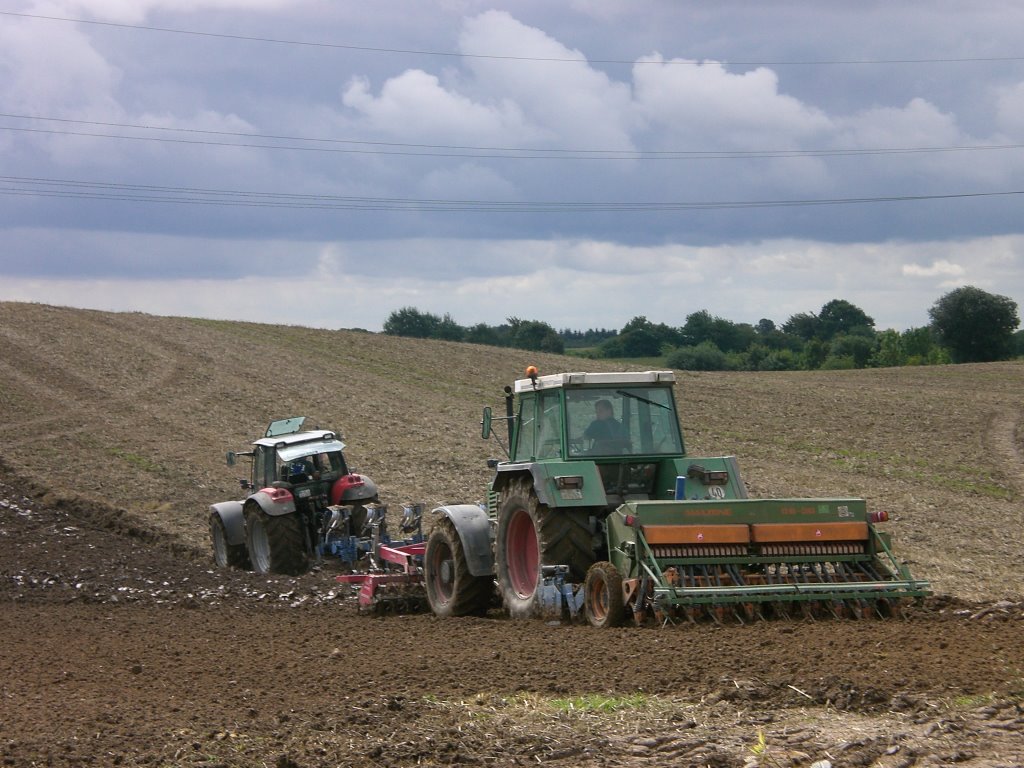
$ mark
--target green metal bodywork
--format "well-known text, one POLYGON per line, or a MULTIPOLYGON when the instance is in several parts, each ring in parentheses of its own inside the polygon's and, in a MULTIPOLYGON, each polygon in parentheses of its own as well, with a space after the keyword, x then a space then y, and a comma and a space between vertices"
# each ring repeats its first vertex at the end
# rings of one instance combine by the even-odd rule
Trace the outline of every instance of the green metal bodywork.
POLYGON ((566 374, 556 382, 542 382, 536 389, 524 387, 517 393, 518 406, 512 418, 509 461, 497 464, 497 473, 490 486, 489 507, 493 515, 499 492, 513 477, 530 476, 540 502, 554 508, 592 508, 607 511, 630 499, 674 499, 677 476, 686 476, 692 466, 727 474, 727 481, 705 485, 700 476, 693 474, 687 480, 687 497, 704 498, 713 484, 727 498, 745 498, 747 494, 733 457, 687 458, 673 396, 673 378, 662 372, 622 375, 623 381, 595 378, 593 374, 566 374), (614 401, 615 413, 630 437, 621 452, 602 452, 600 446, 588 444, 586 429, 593 418, 593 404, 602 399, 614 401))
MULTIPOLYGON (((653 371, 633 374, 561 374, 516 381, 516 410, 508 394, 510 461, 498 463, 488 494, 488 516, 495 521, 505 488, 516 479, 527 478, 542 505, 579 515, 589 513, 603 542, 594 554, 611 562, 634 591, 625 600, 639 614, 647 606, 664 609, 750 604, 833 601, 860 611, 865 604, 930 595, 928 582, 915 580, 892 554, 888 535, 876 529, 864 499, 749 499, 734 456, 687 457, 674 400, 674 373, 653 371), (617 425, 592 425, 609 406, 617 425), (644 531, 661 525, 658 544, 650 544, 644 531), (724 532, 740 537, 725 546, 714 538, 724 532), (615 442, 597 439, 602 430, 615 436, 615 442), (782 544, 763 544, 776 531, 782 544), (702 544, 702 530, 708 526, 710 546, 702 544), (852 532, 847 539, 836 540, 839 532, 852 532), (679 536, 678 545, 665 536, 679 536), (828 532, 820 542, 815 535, 828 532)), ((484 435, 490 430, 490 412, 484 419, 484 435)))
POLYGON ((713 501, 626 502, 605 519, 610 560, 625 579, 649 580, 654 604, 666 607, 775 602, 898 600, 904 598, 919 598, 931 594, 928 582, 914 579, 906 566, 898 562, 892 552, 889 534, 877 530, 870 520, 864 499, 735 499, 713 501), (663 547, 660 553, 647 540, 646 530, 659 526, 688 526, 696 533, 703 528, 719 526, 766 526, 810 525, 810 537, 784 555, 766 553, 755 543, 735 546, 743 552, 723 554, 713 547, 663 547), (821 554, 812 532, 833 523, 863 523, 868 533, 862 549, 851 545, 848 552, 821 554), (758 579, 747 577, 751 583, 708 583, 701 586, 674 585, 667 575, 669 568, 697 572, 706 568, 712 582, 725 571, 742 580, 744 574, 758 573, 758 579), (790 575, 773 583, 759 583, 764 573, 782 564, 790 575), (824 562, 831 569, 853 575, 854 579, 824 576, 824 562), (810 577, 803 581, 799 577, 803 568, 810 577))

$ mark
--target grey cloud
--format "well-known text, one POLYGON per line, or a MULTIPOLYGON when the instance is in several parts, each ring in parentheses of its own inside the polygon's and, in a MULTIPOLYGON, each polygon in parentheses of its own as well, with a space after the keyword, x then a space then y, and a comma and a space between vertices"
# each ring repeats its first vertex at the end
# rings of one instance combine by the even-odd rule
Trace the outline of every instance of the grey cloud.
MULTIPOLYGON (((556 242, 560 268, 601 281, 633 262, 658 275, 659 247, 711 248, 717 254, 772 241, 817 241, 823 244, 962 241, 1020 232, 1019 197, 841 205, 703 210, 498 213, 462 210, 390 211, 390 199, 629 203, 796 200, 1013 191, 1024 165, 1022 150, 868 155, 637 160, 554 159, 551 150, 748 151, 1024 144, 1024 63, 1013 61, 797 66, 800 61, 1014 56, 1024 8, 985 1, 945 14, 929 3, 652 3, 639 12, 633 3, 486 3, 473 0, 429 6, 411 2, 365 5, 265 0, 126 1, 104 5, 103 19, 247 37, 324 43, 300 46, 5 17, 0 25, 0 112, 160 127, 171 131, 0 118, 0 161, 8 178, 87 180, 173 188, 177 198, 196 190, 288 195, 311 204, 290 208, 236 198, 231 206, 210 206, 198 197, 156 204, 101 197, 28 196, 26 182, 0 182, 3 275, 228 279, 269 278, 324 268, 318 254, 327 244, 337 249, 333 263, 362 277, 422 276, 424 284, 534 276, 550 265, 539 243, 556 242), (564 62, 421 55, 413 51, 456 52, 569 60, 564 62), (529 148, 543 160, 464 156, 513 154, 500 149, 529 148), (67 131, 157 138, 161 141, 70 135, 67 131), (358 198, 362 211, 335 205, 336 198, 358 198), (396 49, 392 53, 347 49, 333 44, 396 49), (499 148, 471 154, 457 147, 499 148), (609 258, 607 244, 626 249, 609 258)), ((918 265, 917 281, 944 258, 972 280, 971 263, 945 255, 929 259, 901 253, 902 262, 918 265)), ((99 14, 93 3, 20 4, 31 13, 99 14)))

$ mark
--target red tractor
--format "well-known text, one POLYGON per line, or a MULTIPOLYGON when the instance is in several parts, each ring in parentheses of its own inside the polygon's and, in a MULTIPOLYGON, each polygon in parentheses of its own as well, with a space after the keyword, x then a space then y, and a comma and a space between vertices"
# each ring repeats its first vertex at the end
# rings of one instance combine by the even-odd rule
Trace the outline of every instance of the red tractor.
POLYGON ((369 477, 350 471, 343 454, 344 444, 335 432, 320 429, 302 431, 305 416, 272 421, 261 439, 256 440, 251 451, 227 453, 227 465, 235 466, 238 456, 252 457, 250 478, 240 480, 241 487, 250 494, 242 500, 212 504, 209 518, 215 563, 221 567, 250 567, 259 573, 301 574, 327 551, 353 563, 360 555, 359 541, 373 530, 379 537, 384 525, 384 508, 378 505, 377 487, 369 477))

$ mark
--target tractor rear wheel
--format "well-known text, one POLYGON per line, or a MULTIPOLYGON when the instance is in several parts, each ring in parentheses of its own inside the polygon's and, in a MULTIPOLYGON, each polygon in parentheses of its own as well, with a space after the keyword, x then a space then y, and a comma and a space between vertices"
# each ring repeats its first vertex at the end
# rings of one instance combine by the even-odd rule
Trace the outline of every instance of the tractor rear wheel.
POLYGON ((226 529, 222 519, 218 514, 210 514, 210 529, 214 560, 216 565, 221 568, 233 567, 246 569, 250 568, 249 556, 245 544, 232 545, 228 543, 228 539, 226 529))
POLYGON ((587 510, 552 509, 540 503, 529 478, 519 478, 511 481, 502 493, 504 500, 498 514, 495 559, 498 586, 505 606, 512 618, 529 618, 537 613, 537 599, 543 565, 569 565, 569 580, 577 582, 582 581, 594 559, 594 555, 587 510))
POLYGON ((468 615, 481 615, 485 613, 490 603, 492 591, 492 578, 488 576, 474 576, 470 573, 461 539, 454 524, 446 517, 437 522, 427 541, 424 558, 424 578, 428 602, 434 614, 443 618, 468 615))
POLYGON ((602 628, 620 626, 623 622, 625 615, 622 586, 623 581, 621 575, 612 563, 603 561, 594 564, 587 572, 584 588, 584 609, 588 622, 595 627, 602 628))
POLYGON ((298 575, 308 570, 309 560, 305 547, 300 515, 293 513, 277 516, 270 516, 256 505, 251 505, 246 512, 247 547, 252 565, 255 571, 261 574, 276 573, 290 575, 298 575))

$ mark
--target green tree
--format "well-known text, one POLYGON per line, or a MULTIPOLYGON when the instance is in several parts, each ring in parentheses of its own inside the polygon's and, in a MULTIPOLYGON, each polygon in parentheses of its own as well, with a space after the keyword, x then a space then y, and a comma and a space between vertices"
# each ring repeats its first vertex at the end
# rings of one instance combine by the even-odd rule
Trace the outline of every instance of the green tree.
POLYGON ((671 368, 682 370, 705 371, 728 370, 730 366, 726 354, 710 341, 704 341, 697 345, 680 347, 669 353, 666 358, 666 365, 671 368))
POLYGON ((807 370, 814 370, 820 368, 827 358, 829 353, 829 346, 821 340, 816 338, 812 338, 805 343, 800 355, 802 367, 807 370))
POLYGON ((792 316, 783 324, 782 329, 784 333, 798 337, 806 342, 819 337, 819 333, 821 325, 819 318, 813 313, 805 313, 796 314, 792 316))
POLYGON ((929 311, 932 327, 941 344, 948 349, 954 363, 975 362, 986 362, 1005 359, 1011 355, 1013 334, 1020 323, 1017 304, 1008 297, 989 293, 973 286, 966 286, 954 290, 938 299, 929 311))
POLYGON ((720 317, 712 316, 706 309, 687 315, 685 324, 681 329, 681 336, 670 343, 688 346, 697 346, 704 342, 711 342, 723 352, 742 352, 756 342, 758 337, 756 329, 748 323, 738 324, 720 317))
POLYGON ((875 321, 862 310, 846 300, 834 299, 824 305, 818 315, 818 336, 825 340, 830 340, 841 334, 848 334, 858 333, 865 336, 872 335, 874 330, 875 321))
POLYGON ((437 323, 431 334, 430 338, 454 341, 463 341, 466 335, 466 329, 460 325, 456 323, 450 314, 446 313, 437 323))
POLYGON ((383 325, 384 334, 391 335, 418 338, 429 338, 441 323, 441 318, 436 315, 423 312, 413 307, 404 307, 391 313, 383 325))
POLYGON ((619 343, 612 347, 621 351, 619 356, 628 357, 645 357, 656 356, 660 354, 661 344, 655 325, 643 316, 638 316, 629 321, 620 331, 617 337, 619 343))
POLYGON ((631 319, 615 336, 604 341, 599 347, 601 355, 606 358, 629 357, 653 357, 661 355, 664 347, 680 345, 683 340, 679 330, 668 326, 663 323, 654 324, 644 316, 638 316, 631 319))
POLYGON ((526 321, 511 316, 507 321, 511 327, 511 346, 521 349, 549 352, 560 354, 564 353, 564 342, 555 329, 547 323, 539 321, 526 321))
POLYGON ((479 323, 466 330, 464 340, 470 343, 497 346, 501 346, 501 340, 496 329, 484 323, 479 323))
POLYGON ((800 361, 797 355, 792 351, 788 349, 781 349, 772 351, 759 362, 757 370, 764 371, 787 371, 800 369, 800 361))
POLYGON ((657 336, 653 331, 646 329, 638 329, 619 335, 623 357, 651 357, 661 355, 661 344, 657 336))
POLYGON ((858 368, 866 367, 876 348, 874 339, 857 333, 841 334, 834 337, 829 347, 829 354, 823 367, 827 367, 828 360, 834 358, 847 358, 853 361, 853 367, 858 368))
POLYGON ((930 326, 906 329, 900 335, 901 345, 906 356, 904 364, 909 366, 924 365, 946 364, 950 363, 951 359, 947 350, 939 344, 934 331, 930 326))
POLYGON ((878 334, 878 346, 870 361, 870 365, 874 367, 897 367, 905 365, 907 358, 901 334, 897 330, 887 329, 878 334))
POLYGON ((695 346, 706 341, 712 341, 714 334, 714 317, 706 310, 701 310, 687 315, 685 322, 681 329, 683 337, 683 343, 687 346, 695 346))

